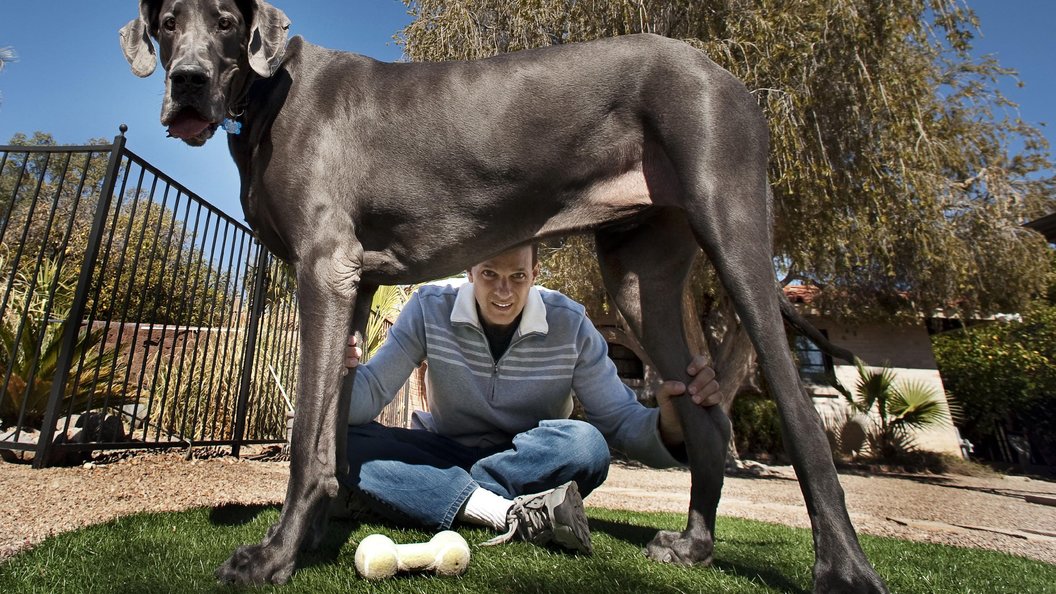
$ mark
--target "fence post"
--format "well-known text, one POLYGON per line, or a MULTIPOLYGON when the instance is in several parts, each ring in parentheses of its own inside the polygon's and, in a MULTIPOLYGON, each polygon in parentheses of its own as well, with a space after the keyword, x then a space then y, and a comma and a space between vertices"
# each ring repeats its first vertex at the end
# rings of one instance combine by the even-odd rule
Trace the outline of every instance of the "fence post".
POLYGON ((33 468, 44 468, 50 454, 57 420, 72 362, 73 349, 80 332, 81 321, 85 313, 94 265, 98 256, 104 229, 116 184, 117 176, 125 147, 127 126, 122 123, 119 128, 120 132, 114 139, 102 187, 79 276, 71 309, 67 316, 51 390, 33 462, 33 468))
POLYGON ((244 436, 249 395, 253 374, 253 364, 257 343, 259 324, 262 317, 265 305, 265 296, 264 287, 267 277, 267 271, 270 259, 268 252, 257 239, 253 240, 258 249, 257 267, 250 316, 247 331, 237 404, 232 449, 232 456, 238 457, 244 436))

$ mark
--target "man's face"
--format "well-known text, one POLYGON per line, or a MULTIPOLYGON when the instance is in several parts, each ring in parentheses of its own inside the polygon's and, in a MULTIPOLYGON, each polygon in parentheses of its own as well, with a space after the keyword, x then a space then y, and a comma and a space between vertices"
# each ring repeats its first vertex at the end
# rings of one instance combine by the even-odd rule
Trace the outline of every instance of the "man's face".
POLYGON ((473 284, 474 295, 484 322, 491 327, 505 328, 512 324, 522 312, 530 290, 538 273, 538 263, 532 264, 532 246, 525 246, 507 251, 477 265, 467 271, 468 280, 473 284))

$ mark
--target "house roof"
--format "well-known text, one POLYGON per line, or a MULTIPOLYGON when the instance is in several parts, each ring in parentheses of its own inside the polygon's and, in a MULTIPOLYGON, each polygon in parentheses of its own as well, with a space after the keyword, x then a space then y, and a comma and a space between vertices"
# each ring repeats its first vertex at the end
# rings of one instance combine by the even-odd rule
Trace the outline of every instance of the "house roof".
POLYGON ((1024 226, 1035 230, 1042 234, 1049 242, 1056 242, 1056 212, 1037 219, 1026 223, 1025 222, 1024 226))
POLYGON ((783 292, 790 302, 794 304, 810 304, 813 300, 821 291, 819 287, 812 285, 788 285, 783 287, 783 292))

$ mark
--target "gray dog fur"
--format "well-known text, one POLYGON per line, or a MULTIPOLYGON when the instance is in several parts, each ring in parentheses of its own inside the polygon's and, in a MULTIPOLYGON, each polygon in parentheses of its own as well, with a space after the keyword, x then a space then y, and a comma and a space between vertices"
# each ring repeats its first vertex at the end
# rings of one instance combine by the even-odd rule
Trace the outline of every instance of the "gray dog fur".
MULTIPOLYGON (((339 488, 335 476, 345 470, 344 427, 353 373, 340 377, 346 334, 364 331, 370 299, 378 285, 415 282, 457 272, 486 257, 539 238, 578 232, 593 232, 606 288, 663 377, 684 379, 690 351, 682 330, 680 290, 701 247, 715 267, 759 355, 762 370, 779 406, 784 432, 812 522, 815 546, 814 587, 818 592, 883 592, 887 590, 859 547, 817 413, 802 390, 785 338, 771 257, 770 201, 767 177, 768 130, 760 109, 743 84, 689 45, 657 36, 639 35, 520 52, 472 62, 390 64, 314 46, 298 37, 287 40, 289 21, 282 11, 260 0, 142 0, 139 15, 121 30, 122 47, 135 75, 149 76, 159 59, 167 73, 161 123, 190 145, 204 144, 224 116, 239 116, 244 130, 227 138, 242 181, 241 199, 247 220, 270 251, 296 267, 301 324, 299 394, 286 501, 279 519, 261 543, 239 548, 216 572, 221 580, 242 583, 284 583, 292 574, 299 549, 318 545, 326 528, 328 504, 339 488)), ((691 503, 685 532, 660 532, 645 550, 653 560, 705 565, 712 560, 715 517, 721 490, 729 421, 719 407, 699 408, 679 399, 692 475, 691 503)))

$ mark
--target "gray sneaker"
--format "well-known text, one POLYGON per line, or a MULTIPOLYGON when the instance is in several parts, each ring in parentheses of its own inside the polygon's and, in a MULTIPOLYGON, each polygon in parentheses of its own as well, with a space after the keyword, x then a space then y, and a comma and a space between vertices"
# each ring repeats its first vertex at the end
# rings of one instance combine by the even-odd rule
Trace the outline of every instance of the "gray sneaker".
POLYGON ((545 545, 552 542, 566 549, 585 554, 591 554, 593 550, 589 530, 588 521, 583 508, 583 502, 575 482, 571 481, 553 489, 532 495, 517 496, 507 515, 508 532, 484 543, 483 547, 506 543, 515 537, 538 545, 545 545))
POLYGON ((331 499, 329 511, 332 519, 350 520, 363 523, 378 522, 383 521, 383 517, 376 511, 375 504, 370 497, 356 489, 351 489, 341 484, 337 498, 331 499))

